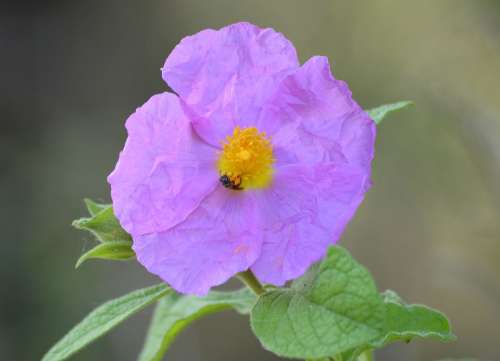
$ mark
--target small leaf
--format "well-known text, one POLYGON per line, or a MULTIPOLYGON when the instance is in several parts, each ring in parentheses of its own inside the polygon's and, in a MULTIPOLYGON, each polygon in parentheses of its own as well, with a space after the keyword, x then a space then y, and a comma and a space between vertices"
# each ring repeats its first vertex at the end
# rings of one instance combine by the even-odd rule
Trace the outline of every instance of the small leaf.
POLYGON ((374 108, 367 110, 367 112, 376 124, 380 124, 383 119, 391 113, 396 111, 401 110, 413 104, 413 102, 409 101, 402 101, 398 102, 384 105, 374 108))
POLYGON ((162 299, 158 302, 146 339, 143 349, 139 357, 139 361, 160 361, 177 335, 185 328, 194 321, 206 315, 232 308, 243 314, 249 313, 252 306, 255 302, 256 297, 247 289, 230 292, 222 292, 212 291, 206 297, 184 296, 173 293, 162 299))
POLYGON ((327 256, 320 264, 313 267, 304 276, 293 282, 290 288, 279 289, 268 292, 259 298, 251 313, 251 325, 254 332, 265 348, 280 356, 292 358, 314 359, 336 355, 377 339, 381 334, 384 325, 382 300, 368 271, 354 260, 347 251, 339 247, 331 247, 327 256))
POLYGON ((91 217, 87 218, 82 218, 73 222, 73 226, 78 229, 81 229, 89 231, 101 242, 118 241, 127 241, 131 242, 131 237, 121 226, 118 220, 114 215, 112 205, 107 206, 91 217))
POLYGON ((388 290, 382 294, 385 312, 384 330, 377 339, 373 340, 368 343, 348 352, 344 353, 342 359, 348 361, 355 361, 362 352, 366 350, 381 348, 389 344, 397 341, 408 342, 415 338, 426 339, 434 339, 443 342, 453 341, 457 338, 452 334, 448 319, 442 313, 423 305, 407 305, 394 291, 388 290))
POLYGON ((135 254, 131 247, 131 242, 127 241, 111 241, 99 244, 95 247, 83 254, 78 260, 76 264, 75 268, 77 268, 84 262, 89 259, 95 259, 118 260, 127 260, 135 258, 135 254))
POLYGON ((93 216, 100 212, 102 210, 107 208, 111 206, 110 204, 103 204, 97 203, 92 200, 88 198, 86 198, 85 197, 84 202, 90 215, 93 216))
POLYGON ((106 302, 94 310, 49 350, 41 361, 59 361, 67 359, 69 357, 108 332, 116 326, 135 313, 141 310, 153 302, 173 291, 166 284, 161 284, 146 288, 137 290, 119 298, 106 302))
POLYGON ((383 294, 385 309, 385 331, 382 337, 369 343, 375 348, 379 348, 396 341, 403 341, 408 342, 414 338, 436 339, 443 342, 452 341, 456 339, 452 332, 448 319, 440 312, 424 305, 408 305, 404 303, 394 291, 387 291, 383 294))

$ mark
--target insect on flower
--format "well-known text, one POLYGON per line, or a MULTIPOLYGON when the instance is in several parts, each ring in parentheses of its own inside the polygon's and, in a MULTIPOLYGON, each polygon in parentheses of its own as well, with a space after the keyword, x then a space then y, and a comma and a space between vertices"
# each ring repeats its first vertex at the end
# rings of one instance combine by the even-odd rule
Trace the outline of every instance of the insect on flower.
POLYGON ((230 176, 226 175, 222 175, 219 179, 222 185, 227 188, 235 190, 242 190, 244 189, 240 187, 241 183, 241 179, 239 176, 237 177, 233 180, 230 176))

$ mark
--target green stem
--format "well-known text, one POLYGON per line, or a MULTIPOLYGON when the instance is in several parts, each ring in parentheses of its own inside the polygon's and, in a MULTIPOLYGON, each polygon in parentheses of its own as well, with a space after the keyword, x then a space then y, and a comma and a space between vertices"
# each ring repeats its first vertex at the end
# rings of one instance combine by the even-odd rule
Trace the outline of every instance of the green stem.
POLYGON ((246 270, 248 271, 241 272, 237 274, 237 277, 247 286, 258 296, 259 296, 265 293, 265 290, 262 285, 255 276, 250 270, 246 270))

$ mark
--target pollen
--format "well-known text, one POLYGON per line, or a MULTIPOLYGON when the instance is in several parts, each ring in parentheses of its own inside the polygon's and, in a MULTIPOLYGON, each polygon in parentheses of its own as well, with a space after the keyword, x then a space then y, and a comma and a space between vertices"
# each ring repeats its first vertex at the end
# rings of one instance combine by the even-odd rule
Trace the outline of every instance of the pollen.
POLYGON ((232 135, 228 136, 222 144, 223 148, 217 163, 218 169, 221 175, 221 181, 225 187, 236 189, 247 189, 264 188, 269 184, 272 178, 274 161, 271 141, 264 132, 259 132, 257 128, 253 127, 242 128, 236 127, 232 135))

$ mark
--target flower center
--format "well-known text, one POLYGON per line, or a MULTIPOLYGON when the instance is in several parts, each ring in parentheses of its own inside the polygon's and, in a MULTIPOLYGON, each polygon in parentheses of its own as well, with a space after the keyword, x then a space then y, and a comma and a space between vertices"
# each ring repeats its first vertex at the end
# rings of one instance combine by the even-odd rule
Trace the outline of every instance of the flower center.
POLYGON ((232 135, 228 136, 223 144, 223 149, 220 155, 217 165, 221 175, 220 180, 223 185, 227 188, 238 190, 257 188, 262 188, 268 185, 272 178, 273 169, 272 165, 274 161, 271 142, 264 132, 260 132, 254 127, 242 128, 236 127, 232 135))

